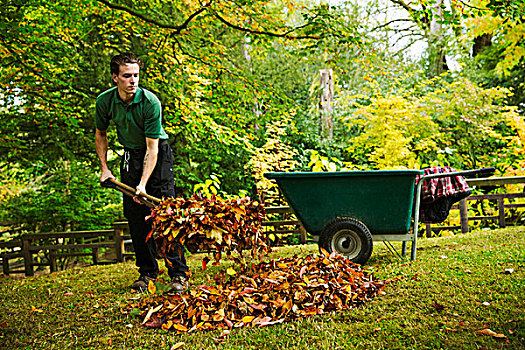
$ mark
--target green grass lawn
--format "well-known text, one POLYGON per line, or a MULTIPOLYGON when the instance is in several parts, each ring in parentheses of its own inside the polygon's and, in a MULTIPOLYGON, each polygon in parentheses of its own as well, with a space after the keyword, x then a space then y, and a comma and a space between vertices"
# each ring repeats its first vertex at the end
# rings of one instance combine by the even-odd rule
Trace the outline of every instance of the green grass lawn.
MULTIPOLYGON (((235 329, 220 343, 215 340, 221 335, 220 331, 199 332, 184 334, 140 327, 141 320, 122 313, 123 308, 141 295, 130 291, 129 286, 138 275, 132 262, 111 265, 80 268, 28 278, 0 276, 0 349, 300 349, 525 349, 525 227, 486 231, 444 238, 420 239, 416 262, 402 261, 386 250, 382 242, 375 242, 374 252, 367 265, 376 266, 375 276, 384 280, 391 280, 384 293, 370 302, 348 311, 305 318, 268 327, 235 329), (506 337, 500 338, 476 333, 487 328, 506 337)), ((272 256, 279 257, 317 252, 316 244, 276 248, 272 256)), ((205 282, 205 275, 201 268, 201 256, 195 255, 188 259, 194 275, 191 282, 197 285, 205 282)), ((218 267, 211 267, 205 272, 213 273, 218 267)))

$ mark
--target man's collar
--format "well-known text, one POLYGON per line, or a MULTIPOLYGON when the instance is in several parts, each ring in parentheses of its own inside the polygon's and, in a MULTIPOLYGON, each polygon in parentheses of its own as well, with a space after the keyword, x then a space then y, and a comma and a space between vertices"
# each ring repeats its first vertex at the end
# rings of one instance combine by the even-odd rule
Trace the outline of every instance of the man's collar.
MULTIPOLYGON (((129 105, 133 104, 140 103, 143 97, 144 93, 142 88, 138 87, 137 86, 136 94, 135 92, 134 98, 131 104, 129 105)), ((115 87, 115 95, 118 102, 122 104, 125 104, 123 100, 120 97, 118 92, 118 88, 115 87)))
POLYGON ((139 103, 142 99, 144 93, 143 92, 142 88, 138 87, 137 88, 132 104, 135 103, 139 103))

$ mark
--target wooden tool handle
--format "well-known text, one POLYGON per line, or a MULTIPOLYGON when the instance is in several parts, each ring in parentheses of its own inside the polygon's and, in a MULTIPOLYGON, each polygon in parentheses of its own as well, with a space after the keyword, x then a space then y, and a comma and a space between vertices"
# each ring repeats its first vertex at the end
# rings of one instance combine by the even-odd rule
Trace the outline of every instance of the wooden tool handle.
MULTIPOLYGON (((136 189, 133 188, 116 180, 117 179, 110 179, 111 182, 115 185, 118 190, 129 196, 134 197, 136 196, 136 189)), ((154 203, 153 205, 158 204, 162 201, 158 198, 147 194, 142 192, 140 192, 139 197, 139 201, 141 196, 142 197, 143 197, 154 203)))

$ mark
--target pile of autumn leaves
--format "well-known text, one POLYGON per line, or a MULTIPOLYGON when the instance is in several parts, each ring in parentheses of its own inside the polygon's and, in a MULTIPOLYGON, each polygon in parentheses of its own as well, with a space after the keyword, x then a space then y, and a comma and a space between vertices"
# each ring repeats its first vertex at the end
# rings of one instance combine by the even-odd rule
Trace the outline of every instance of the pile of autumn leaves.
POLYGON ((232 251, 249 248, 254 252, 268 251, 260 226, 264 209, 260 204, 246 199, 232 201, 200 200, 193 198, 186 204, 182 199, 164 201, 152 214, 156 242, 166 249, 173 248, 176 240, 186 245, 190 251, 216 249, 219 253, 225 252, 235 264, 215 275, 215 285, 203 285, 179 294, 162 293, 157 286, 160 282, 150 282, 148 295, 137 302, 126 306, 124 312, 139 315, 143 326, 183 332, 218 329, 226 330, 239 327, 267 326, 301 317, 348 309, 370 300, 384 289, 384 282, 374 279, 372 274, 342 256, 328 253, 303 257, 296 256, 265 262, 249 263, 231 255, 232 251), (192 211, 179 210, 188 208, 200 208, 192 211))

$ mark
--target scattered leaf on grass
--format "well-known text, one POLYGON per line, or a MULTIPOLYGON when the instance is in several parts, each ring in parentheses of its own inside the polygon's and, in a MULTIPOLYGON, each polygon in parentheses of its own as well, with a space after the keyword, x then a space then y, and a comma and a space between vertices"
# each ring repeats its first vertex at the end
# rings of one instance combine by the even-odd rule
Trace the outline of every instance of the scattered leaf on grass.
POLYGON ((491 336, 497 338, 506 338, 505 334, 497 333, 487 328, 486 329, 478 330, 476 333, 480 335, 486 335, 491 336))
POLYGON ((43 311, 42 309, 38 309, 33 306, 31 308, 31 313, 35 312, 42 313, 43 311))
POLYGON ((185 344, 184 342, 179 342, 175 344, 170 348, 170 350, 174 350, 182 348, 185 344))
POLYGON ((514 270, 513 268, 508 268, 510 269, 505 269, 504 272, 506 274, 511 274, 515 271, 514 270))
POLYGON ((441 304, 440 304, 436 301, 434 301, 434 302, 431 306, 435 308, 436 310, 441 311, 445 309, 445 306, 441 304))

